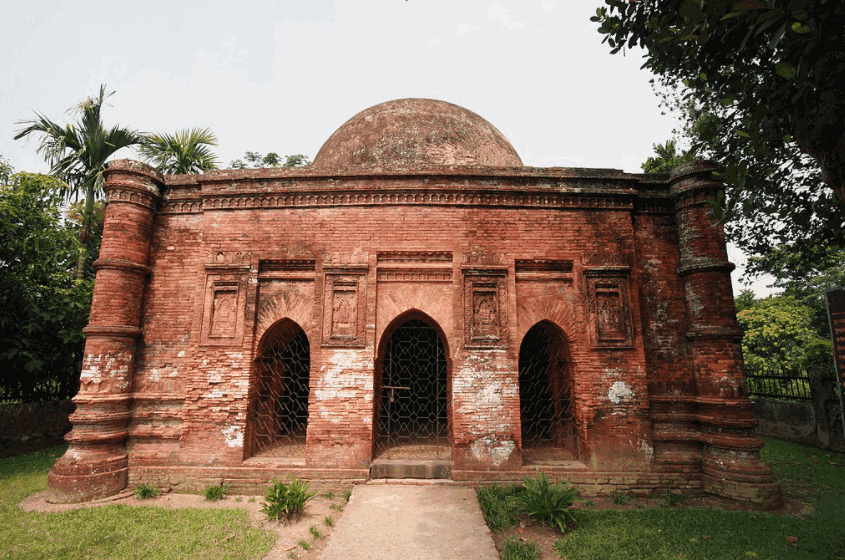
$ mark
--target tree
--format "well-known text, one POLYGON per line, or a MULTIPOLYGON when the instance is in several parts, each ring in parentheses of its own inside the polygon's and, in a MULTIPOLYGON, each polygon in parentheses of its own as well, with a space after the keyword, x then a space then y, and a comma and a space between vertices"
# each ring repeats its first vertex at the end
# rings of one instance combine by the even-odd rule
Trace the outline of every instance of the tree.
POLYGON ((82 329, 88 321, 93 284, 92 279, 74 280, 74 272, 81 244, 78 228, 61 217, 60 209, 67 186, 51 176, 25 173, 0 173, 4 183, 0 187, 0 372, 0 398, 31 401, 70 397, 77 391, 84 343, 82 329))
POLYGON ((676 140, 668 140, 663 144, 654 144, 653 146, 656 156, 647 158, 646 162, 642 164, 641 168, 648 173, 671 173, 673 169, 685 163, 689 163, 695 160, 694 154, 689 151, 677 152, 676 140))
POLYGON ((181 129, 174 134, 164 133, 157 133, 146 135, 139 147, 139 154, 164 174, 176 174, 201 173, 208 170, 217 169, 216 157, 210 147, 217 147, 217 136, 208 128, 181 129))
POLYGON ((751 304, 737 313, 738 324, 745 332, 742 342, 744 361, 749 370, 777 375, 788 375, 797 372, 805 372, 806 368, 815 365, 828 366, 832 355, 829 342, 819 337, 812 326, 812 309, 790 296, 777 295, 762 299, 752 300, 751 304), (826 347, 827 354, 817 352, 817 347, 826 347))
POLYGON ((91 247, 90 229, 95 199, 102 193, 103 175, 108 160, 117 150, 141 143, 142 137, 138 132, 119 126, 105 128, 101 118, 101 110, 106 98, 115 92, 107 94, 105 85, 101 85, 98 97, 86 99, 74 108, 80 119, 76 123, 62 126, 37 112, 35 120, 18 122, 26 126, 17 132, 14 139, 20 139, 34 134, 40 136, 39 151, 51 165, 51 173, 66 184, 59 190, 66 200, 76 200, 81 196, 85 202, 83 223, 80 234, 81 245, 76 268, 76 279, 82 279, 84 266, 91 247))
POLYGON ((684 115, 686 136, 698 156, 714 159, 723 166, 728 198, 713 205, 716 217, 740 217, 726 228, 734 242, 751 254, 764 255, 773 247, 786 247, 795 255, 809 253, 823 241, 845 249, 845 59, 845 41, 841 41, 845 23, 845 5, 831 0, 655 0, 645 1, 607 0, 608 7, 599 8, 595 17, 613 53, 639 46, 646 49, 644 67, 653 72, 659 85, 680 101, 675 105, 684 115))
POLYGON ((244 156, 245 163, 242 159, 237 159, 230 162, 230 168, 235 169, 257 168, 278 167, 306 167, 312 165, 310 160, 306 155, 299 154, 284 156, 284 161, 276 152, 271 152, 263 156, 260 153, 247 151, 244 156))

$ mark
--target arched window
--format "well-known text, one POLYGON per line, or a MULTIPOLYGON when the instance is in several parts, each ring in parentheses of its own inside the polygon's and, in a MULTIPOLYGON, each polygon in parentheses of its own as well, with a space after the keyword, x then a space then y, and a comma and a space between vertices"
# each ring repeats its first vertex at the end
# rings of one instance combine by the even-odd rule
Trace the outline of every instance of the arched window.
POLYGON ((294 321, 286 320, 272 327, 262 341, 256 362, 256 387, 250 409, 251 433, 250 449, 253 456, 274 457, 304 457, 308 412, 310 353, 308 338, 303 330, 294 321))
POLYGON ((529 459, 534 449, 565 450, 567 457, 553 453, 553 458, 572 458, 576 455, 571 367, 567 343, 557 327, 546 321, 542 321, 531 328, 526 334, 520 347, 519 362, 520 413, 522 429, 522 443, 524 452, 529 459))

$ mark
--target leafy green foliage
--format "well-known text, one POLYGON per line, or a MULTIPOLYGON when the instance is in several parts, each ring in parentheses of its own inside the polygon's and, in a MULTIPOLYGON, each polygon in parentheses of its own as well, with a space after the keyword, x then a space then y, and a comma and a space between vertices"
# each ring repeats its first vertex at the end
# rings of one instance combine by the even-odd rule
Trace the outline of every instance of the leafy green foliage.
POLYGON ((525 477, 523 491, 509 498, 510 502, 515 505, 519 512, 532 516, 548 526, 556 527, 563 533, 566 529, 566 522, 575 522, 571 507, 577 499, 577 489, 561 481, 551 484, 545 472, 539 472, 536 477, 525 477))
POLYGON ((537 560, 539 555, 536 543, 532 542, 525 542, 515 537, 511 536, 503 540, 501 544, 502 548, 501 560, 537 560))
POLYGON ((228 485, 224 484, 220 484, 218 485, 212 485, 206 486, 204 490, 204 494, 205 500, 210 501, 218 501, 224 499, 228 494, 230 489, 228 485))
POLYGON ((764 299, 753 300, 749 303, 745 297, 741 301, 748 306, 737 313, 738 324, 745 332, 742 342, 743 356, 746 367, 752 372, 766 372, 771 375, 783 375, 806 371, 807 367, 819 366, 826 367, 832 358, 832 352, 829 348, 829 343, 819 338, 811 325, 813 310, 790 296, 771 296, 764 299), (819 354, 819 350, 810 351, 817 346, 828 348, 828 352, 819 354))
POLYGON ((77 391, 84 341, 82 328, 87 324, 93 285, 89 279, 74 281, 74 272, 78 259, 80 244, 74 223, 62 220, 60 209, 64 184, 48 175, 18 173, 9 177, 9 184, 0 188, 0 317, 0 369, 4 374, 0 383, 0 399, 32 401, 68 398, 77 391))
POLYGON ((262 505, 261 511, 270 519, 282 520, 299 515, 303 512, 305 504, 314 496, 315 492, 308 492, 308 484, 291 476, 288 483, 276 479, 265 495, 265 501, 262 505))
POLYGON ((323 533, 319 530, 319 528, 314 525, 313 525, 309 527, 309 532, 315 540, 316 539, 320 539, 324 537, 323 533))
POLYGON ((518 508, 508 499, 522 491, 522 487, 511 486, 505 487, 494 485, 489 487, 481 487, 476 490, 477 499, 486 523, 491 531, 498 532, 513 526, 517 523, 518 508))
POLYGON ((334 519, 330 516, 325 516, 324 519, 324 524, 328 527, 332 527, 334 524, 334 519))
POLYGON ((246 151, 243 159, 237 159, 230 162, 230 168, 235 169, 257 168, 280 167, 306 167, 311 165, 311 161, 308 157, 301 154, 282 156, 274 152, 270 152, 264 156, 259 153, 246 151))
POLYGON ((815 258, 821 246, 845 249, 845 87, 845 43, 841 40, 845 23, 845 6, 842 2, 801 0, 655 0, 649 1, 607 0, 593 19, 614 53, 639 46, 645 50, 645 64, 683 121, 682 135, 698 156, 714 160, 723 166, 727 193, 725 203, 714 207, 716 217, 742 218, 727 225, 730 238, 749 254, 764 255, 773 247, 787 247, 794 255, 815 258))
POLYGON ((160 492, 159 488, 155 484, 151 483, 139 483, 135 488, 133 492, 135 496, 139 499, 144 500, 151 499, 155 498, 159 496, 160 492))
POLYGON ((669 488, 665 488, 661 495, 661 499, 664 506, 669 507, 673 507, 680 504, 684 503, 686 501, 686 497, 683 493, 675 492, 669 488))
POLYGON ((163 173, 168 174, 180 174, 201 173, 208 170, 217 169, 216 157, 211 148, 217 146, 218 141, 216 135, 208 128, 181 129, 173 134, 167 133, 156 133, 145 135, 138 149, 141 156, 163 173))
POLYGON ((90 231, 95 199, 101 194, 107 160, 117 151, 140 143, 143 138, 137 132, 120 126, 105 128, 101 116, 101 110, 106 98, 114 93, 106 94, 105 85, 101 85, 98 97, 88 98, 76 106, 75 111, 79 116, 79 122, 63 126, 36 112, 37 119, 19 122, 25 126, 15 134, 15 140, 37 134, 40 138, 38 150, 51 165, 51 174, 65 183, 60 192, 67 200, 78 200, 80 196, 84 199, 83 221, 80 236, 82 247, 78 260, 76 277, 82 279, 84 266, 92 247, 90 231))
POLYGON ((628 494, 624 492, 618 491, 614 491, 611 495, 611 500, 613 504, 618 505, 624 505, 628 504, 630 498, 628 494))
POLYGON ((647 158, 646 162, 642 164, 641 168, 648 173, 670 173, 677 167, 683 164, 695 161, 695 157, 693 153, 689 151, 678 152, 677 145, 675 140, 668 140, 663 144, 657 144, 653 145, 656 156, 647 158))

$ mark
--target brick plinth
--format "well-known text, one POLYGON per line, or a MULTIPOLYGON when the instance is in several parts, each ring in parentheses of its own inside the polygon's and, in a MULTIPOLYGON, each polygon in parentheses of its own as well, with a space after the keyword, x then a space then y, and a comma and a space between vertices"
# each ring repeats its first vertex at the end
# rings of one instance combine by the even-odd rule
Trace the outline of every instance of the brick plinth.
POLYGON ((87 336, 79 394, 73 399, 77 409, 70 417, 74 429, 65 437, 70 445, 66 453, 57 461, 48 477, 48 500, 56 502, 72 502, 85 501, 114 494, 126 488, 128 472, 128 456, 125 445, 131 413, 130 409, 136 342, 141 333, 140 324, 143 290, 149 269, 147 265, 154 213, 159 196, 160 174, 138 162, 113 162, 106 174, 105 192, 108 198, 104 226, 104 238, 96 265, 97 274, 89 324, 85 331, 87 336))
POLYGON ((756 503, 764 507, 780 507, 782 502, 781 492, 770 469, 760 459, 761 440, 754 435, 753 403, 748 399, 740 343, 742 333, 736 324, 730 276, 733 265, 728 261, 722 227, 708 216, 708 200, 714 200, 721 187, 713 178, 714 167, 708 164, 694 164, 677 169, 673 175, 671 189, 675 199, 675 213, 678 230, 680 258, 678 273, 683 279, 688 321, 687 332, 698 397, 696 419, 700 425, 699 440, 702 444, 701 466, 704 490, 722 496, 756 503))

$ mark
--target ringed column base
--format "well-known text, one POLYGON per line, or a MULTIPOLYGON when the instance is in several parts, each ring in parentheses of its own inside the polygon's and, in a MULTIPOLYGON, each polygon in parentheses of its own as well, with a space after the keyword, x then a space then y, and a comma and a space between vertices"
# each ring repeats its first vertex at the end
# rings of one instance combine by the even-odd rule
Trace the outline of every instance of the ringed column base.
POLYGON ((65 438, 70 445, 67 451, 54 465, 48 476, 46 501, 54 503, 75 503, 88 501, 117 494, 126 488, 128 477, 128 456, 125 446, 125 440, 128 434, 126 427, 129 417, 129 397, 125 395, 114 395, 93 397, 79 395, 73 399, 78 408, 70 418, 74 428, 65 438))
POLYGON ((725 498, 754 504, 765 509, 776 509, 783 506, 782 491, 771 468, 762 461, 759 452, 764 442, 752 432, 758 423, 753 414, 753 403, 747 399, 727 399, 699 398, 700 409, 697 416, 702 425, 700 439, 703 444, 702 455, 702 483, 704 491, 725 498))

